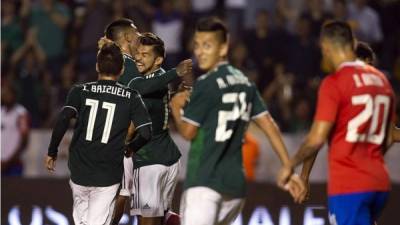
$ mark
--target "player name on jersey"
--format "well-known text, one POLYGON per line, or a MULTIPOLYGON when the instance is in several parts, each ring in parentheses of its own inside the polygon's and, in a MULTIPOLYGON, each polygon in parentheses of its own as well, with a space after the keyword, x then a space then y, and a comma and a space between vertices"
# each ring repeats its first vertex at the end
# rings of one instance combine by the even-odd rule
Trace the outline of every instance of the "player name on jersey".
MULTIPOLYGON (((109 85, 103 85, 99 84, 97 85, 92 85, 90 91, 96 93, 107 93, 115 95, 122 97, 129 98, 130 100, 131 96, 131 92, 121 87, 117 87, 109 85)), ((85 86, 85 90, 88 91, 86 88, 85 86)))
POLYGON ((241 84, 245 85, 250 86, 251 84, 248 79, 247 77, 243 76, 231 75, 227 75, 226 77, 226 81, 222 78, 217 78, 216 81, 218 85, 219 88, 222 89, 227 88, 227 87, 241 84))

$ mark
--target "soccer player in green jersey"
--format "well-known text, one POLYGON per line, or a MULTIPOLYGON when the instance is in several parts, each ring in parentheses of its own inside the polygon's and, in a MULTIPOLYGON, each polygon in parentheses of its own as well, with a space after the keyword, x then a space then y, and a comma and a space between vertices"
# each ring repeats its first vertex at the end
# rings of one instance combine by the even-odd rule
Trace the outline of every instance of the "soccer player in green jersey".
MULTIPOLYGON (((266 135, 283 164, 289 163, 289 158, 279 130, 266 108, 254 84, 239 70, 231 65, 226 61, 228 50, 228 32, 224 24, 218 18, 205 18, 198 22, 194 36, 194 54, 201 69, 208 72, 198 78, 194 85, 189 101, 185 107, 188 92, 182 92, 173 97, 171 101, 172 114, 179 133, 186 139, 191 141, 191 147, 188 160, 186 177, 184 185, 185 190, 182 197, 180 213, 182 217, 181 224, 186 225, 199 225, 230 224, 239 214, 244 204, 245 192, 245 180, 242 162, 242 140, 249 121, 254 121, 266 135)), ((303 185, 299 181, 298 185, 303 185)))
MULTIPOLYGON (((178 161, 181 155, 177 147, 169 134, 168 124, 169 112, 169 105, 170 94, 168 85, 164 85, 163 87, 151 93, 143 95, 143 99, 146 106, 151 117, 153 134, 151 141, 138 151, 132 157, 125 157, 124 164, 125 169, 121 188, 117 202, 116 210, 113 224, 118 224, 123 213, 126 200, 132 196, 130 204, 130 211, 131 215, 137 215, 139 220, 139 225, 159 225, 163 224, 165 214, 170 208, 177 180, 179 165, 178 161)), ((135 59, 137 67, 144 79, 150 79, 156 77, 168 76, 161 67, 165 57, 165 51, 164 42, 157 36, 151 33, 143 33, 139 38, 139 44, 135 55, 135 59)))
POLYGON ((115 198, 123 175, 123 162, 124 152, 127 148, 134 151, 138 150, 151 139, 151 120, 142 99, 137 92, 121 84, 116 81, 124 69, 123 64, 123 58, 120 48, 114 43, 105 43, 98 53, 96 67, 100 77, 97 81, 74 86, 69 93, 66 103, 59 116, 55 127, 53 131, 46 159, 46 166, 49 171, 53 171, 57 157, 58 147, 69 125, 70 119, 77 119, 73 137, 70 147, 68 164, 71 174, 70 184, 73 196, 73 216, 75 224, 82 224, 99 225, 110 224, 114 207, 115 198), (133 141, 125 145, 125 140, 130 122, 134 125, 137 135, 133 141))
POLYGON ((123 53, 125 70, 123 74, 119 77, 119 82, 136 90, 142 95, 154 92, 164 87, 169 83, 179 77, 187 76, 191 76, 192 61, 190 59, 180 62, 175 69, 169 70, 162 76, 156 76, 151 78, 145 79, 138 70, 137 66, 133 57, 137 50, 138 44, 138 39, 141 35, 131 19, 122 18, 114 21, 107 26, 105 30, 105 38, 103 38, 99 41, 100 47, 106 38, 115 42, 120 46, 123 53))

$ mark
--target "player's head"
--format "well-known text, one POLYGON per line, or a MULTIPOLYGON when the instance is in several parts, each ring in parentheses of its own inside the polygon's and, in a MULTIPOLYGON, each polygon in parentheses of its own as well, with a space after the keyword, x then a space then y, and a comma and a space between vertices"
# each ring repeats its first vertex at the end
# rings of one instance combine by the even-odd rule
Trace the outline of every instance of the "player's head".
POLYGON ((116 78, 123 73, 124 67, 124 61, 122 53, 120 48, 116 43, 112 42, 109 42, 104 44, 98 52, 97 57, 96 69, 98 73, 102 76, 113 77, 114 79, 118 79, 116 78))
POLYGON ((200 69, 207 71, 213 68, 221 61, 225 60, 228 53, 228 31, 224 23, 219 19, 215 17, 207 17, 209 18, 204 18, 198 21, 195 32, 194 37, 194 54, 198 62, 200 69))
POLYGON ((345 22, 339 21, 332 21, 324 24, 321 30, 320 39, 321 49, 323 57, 329 65, 334 66, 334 61, 338 54, 354 54, 354 47, 355 39, 350 25, 345 22))
POLYGON ((140 35, 137 28, 134 24, 132 20, 124 18, 122 18, 114 21, 107 26, 105 30, 105 36, 109 39, 115 42, 121 46, 121 48, 128 48, 132 55, 136 50, 136 49, 138 42, 138 38, 140 35))
POLYGON ((143 33, 141 37, 139 37, 139 45, 136 52, 135 56, 136 64, 140 73, 143 74, 148 74, 155 71, 156 69, 160 68, 164 60, 165 56, 165 50, 164 43, 159 37, 152 33, 148 32, 147 33, 143 33))
POLYGON ((376 58, 376 56, 374 52, 370 46, 367 43, 363 42, 357 42, 357 44, 355 52, 358 59, 361 60, 370 65, 374 65, 376 58))
POLYGON ((7 107, 10 107, 14 105, 16 101, 16 92, 15 88, 11 85, 4 85, 3 89, 2 87, 1 90, 1 104, 7 107))

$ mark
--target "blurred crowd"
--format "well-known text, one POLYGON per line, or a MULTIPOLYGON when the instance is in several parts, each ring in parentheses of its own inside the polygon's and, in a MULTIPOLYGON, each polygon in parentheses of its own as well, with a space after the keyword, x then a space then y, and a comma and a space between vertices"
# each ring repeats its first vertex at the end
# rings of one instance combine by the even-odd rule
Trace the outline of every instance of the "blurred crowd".
POLYGON ((400 1, 387 0, 200 0, 12 0, 3 0, 1 10, 1 71, 2 91, 15 96, 15 100, 26 108, 30 116, 30 120, 32 128, 46 128, 52 126, 56 114, 63 103, 70 87, 75 83, 88 81, 96 79, 95 66, 98 40, 103 34, 105 26, 112 20, 123 17, 132 18, 140 31, 153 31, 165 41, 167 56, 164 68, 172 68, 182 59, 191 58, 191 38, 196 20, 202 16, 215 15, 225 19, 231 32, 230 62, 240 69, 256 83, 270 111, 284 132, 301 132, 308 128, 312 119, 317 90, 320 81, 327 73, 322 61, 318 43, 319 30, 324 21, 332 19, 348 21, 354 29, 357 38, 370 44, 377 55, 376 66, 385 72, 399 95, 400 89, 400 1))

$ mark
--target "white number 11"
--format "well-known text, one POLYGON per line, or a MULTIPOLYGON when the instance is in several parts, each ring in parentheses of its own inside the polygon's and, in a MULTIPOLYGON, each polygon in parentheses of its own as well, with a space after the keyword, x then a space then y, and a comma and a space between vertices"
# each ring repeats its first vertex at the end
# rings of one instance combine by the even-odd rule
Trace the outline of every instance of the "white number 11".
MULTIPOLYGON (((105 124, 101 141, 101 143, 107 144, 109 139, 111 129, 116 105, 113 103, 107 102, 103 102, 102 107, 102 108, 107 110, 107 112, 105 124)), ((85 105, 90 106, 90 109, 87 128, 86 139, 88 141, 92 141, 94 126, 95 121, 96 119, 99 102, 98 100, 90 99, 86 99, 85 105)))

